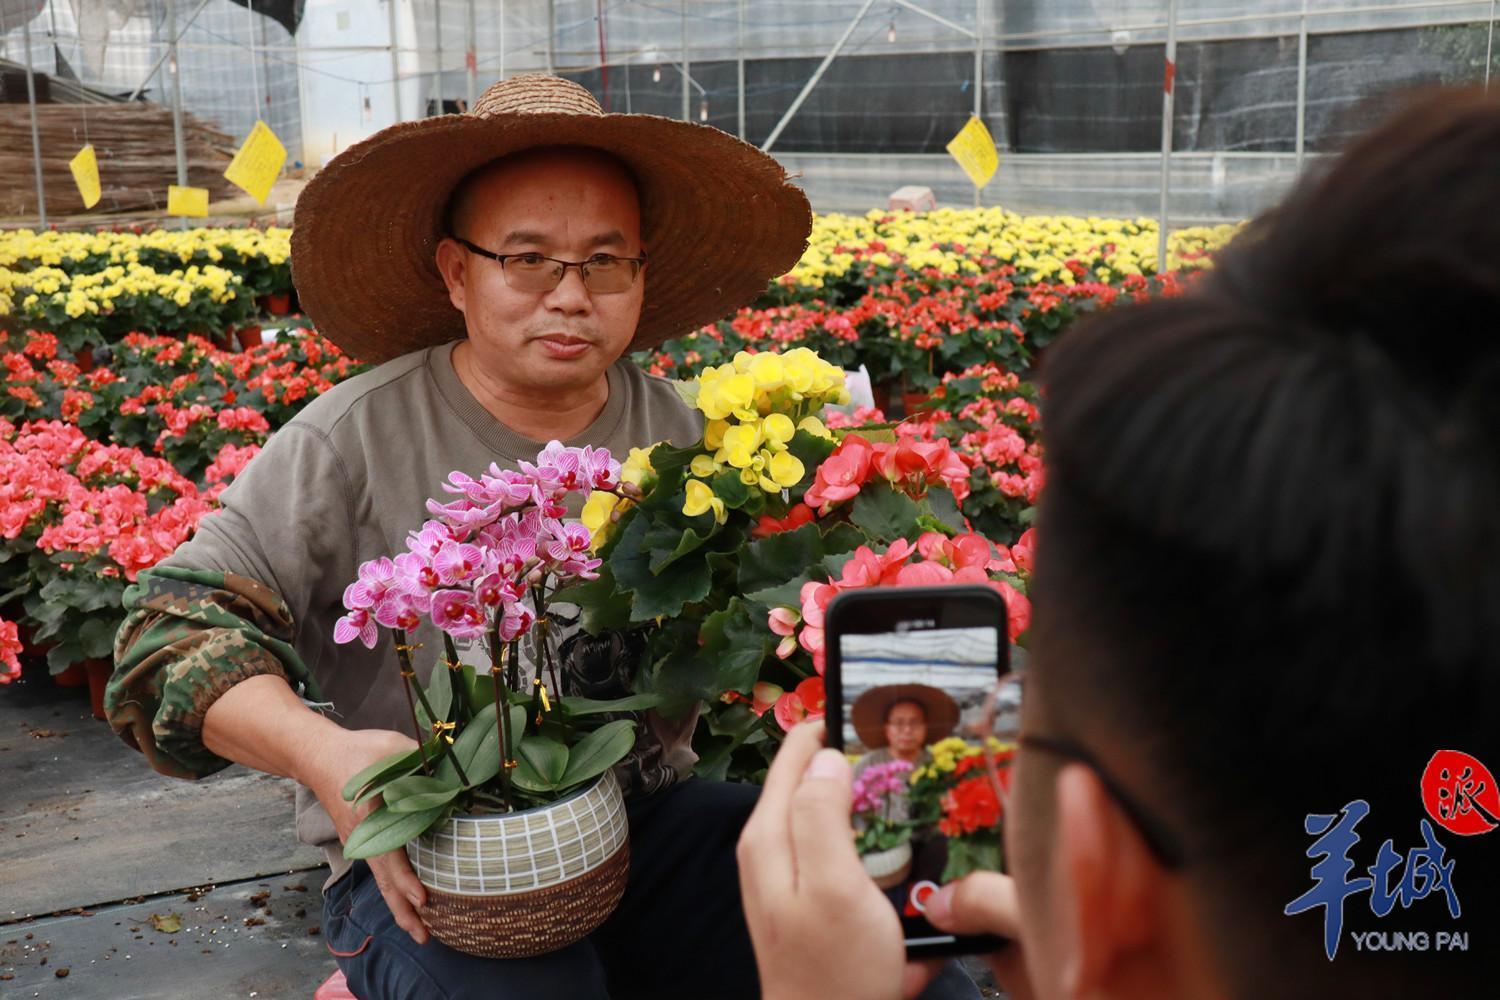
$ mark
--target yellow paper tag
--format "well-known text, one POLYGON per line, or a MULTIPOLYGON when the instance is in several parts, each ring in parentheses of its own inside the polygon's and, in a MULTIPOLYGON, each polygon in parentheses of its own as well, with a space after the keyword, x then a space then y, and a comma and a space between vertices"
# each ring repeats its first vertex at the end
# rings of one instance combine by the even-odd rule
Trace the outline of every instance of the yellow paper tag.
POLYGON ((982 188, 990 182, 998 167, 998 152, 989 131, 980 119, 972 117, 947 145, 947 149, 977 188, 982 188))
POLYGON ((168 214, 181 216, 204 217, 208 215, 208 190, 204 188, 190 187, 181 187, 173 185, 168 187, 168 214))
POLYGON ((286 150, 274 133, 264 122, 258 120, 224 172, 225 178, 244 190, 263 205, 287 157, 286 150))
POLYGON ((93 208, 101 199, 101 185, 96 154, 93 145, 87 144, 69 161, 70 169, 83 201, 85 209, 93 208))

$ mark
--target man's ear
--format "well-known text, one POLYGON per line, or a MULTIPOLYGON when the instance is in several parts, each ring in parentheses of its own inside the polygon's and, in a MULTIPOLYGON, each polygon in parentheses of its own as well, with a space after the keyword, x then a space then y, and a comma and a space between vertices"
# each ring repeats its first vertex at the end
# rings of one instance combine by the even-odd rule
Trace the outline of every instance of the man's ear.
POLYGON ((444 238, 438 243, 435 253, 436 266, 447 288, 452 305, 460 311, 465 311, 465 296, 468 256, 463 247, 451 238, 444 238))
POLYGON ((1158 961, 1163 943, 1163 890, 1169 874, 1160 867, 1133 824, 1090 769, 1076 763, 1061 768, 1056 779, 1057 883, 1061 898, 1056 900, 1058 930, 1070 936, 1064 953, 1068 956, 1060 978, 1067 996, 1125 996, 1145 978, 1168 973, 1165 968, 1149 968, 1158 961))

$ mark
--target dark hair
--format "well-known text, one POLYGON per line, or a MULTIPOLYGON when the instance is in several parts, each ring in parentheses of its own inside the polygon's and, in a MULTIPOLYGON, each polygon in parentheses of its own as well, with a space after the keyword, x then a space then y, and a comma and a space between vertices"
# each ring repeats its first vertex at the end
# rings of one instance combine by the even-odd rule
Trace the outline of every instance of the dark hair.
POLYGON ((1436 995, 1445 976, 1461 996, 1499 940, 1493 891, 1500 869, 1500 836, 1461 838, 1434 827, 1454 866, 1463 919, 1453 923, 1437 894, 1378 922, 1358 895, 1344 904, 1344 938, 1335 962, 1323 956, 1322 909, 1288 918, 1282 908, 1313 885, 1303 819, 1364 798, 1373 807, 1349 856, 1362 876, 1387 836, 1401 855, 1422 844, 1420 775, 1436 749, 1461 749, 1500 769, 1500 102, 1471 90, 1425 93, 1242 231, 1209 274, 1180 298, 1107 311, 1078 324, 1052 347, 1043 367, 1048 484, 1041 502, 1034 603, 1035 682, 1047 722, 1106 759, 1114 752, 1135 763, 1133 789, 1184 839, 1225 964, 1245 993, 1261 993, 1270 977, 1294 996, 1362 983, 1361 996, 1436 995), (1469 954, 1361 953, 1349 939, 1351 930, 1472 930, 1469 954))

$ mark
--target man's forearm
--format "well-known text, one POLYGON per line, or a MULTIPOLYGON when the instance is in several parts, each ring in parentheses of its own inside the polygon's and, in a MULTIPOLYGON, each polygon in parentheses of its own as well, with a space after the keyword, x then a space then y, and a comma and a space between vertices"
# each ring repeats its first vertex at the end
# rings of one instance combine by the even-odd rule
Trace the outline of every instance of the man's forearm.
POLYGON ((307 768, 323 756, 321 749, 345 732, 337 724, 308 708, 280 675, 262 675, 249 678, 228 689, 211 705, 204 717, 202 736, 204 746, 219 756, 261 771, 291 778, 311 787, 312 781, 307 768))

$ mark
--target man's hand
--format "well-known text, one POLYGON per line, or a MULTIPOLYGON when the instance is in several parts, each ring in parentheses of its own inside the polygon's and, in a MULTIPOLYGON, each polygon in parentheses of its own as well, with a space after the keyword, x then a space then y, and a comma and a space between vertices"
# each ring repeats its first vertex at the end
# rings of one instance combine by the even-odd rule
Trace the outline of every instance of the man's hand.
MULTIPOLYGON (((356 807, 342 797, 342 790, 349 779, 368 766, 392 754, 408 751, 417 745, 415 740, 403 734, 386 730, 336 730, 324 734, 317 751, 300 767, 303 783, 310 788, 333 820, 341 842, 345 842, 355 828, 379 803, 378 796, 356 807)), ((420 945, 427 942, 430 933, 417 912, 426 899, 425 889, 414 873, 404 850, 399 848, 366 860, 396 923, 420 945)))
MULTIPOLYGON (((356 773, 388 755, 414 748, 416 740, 392 730, 347 730, 307 708, 280 676, 259 674, 234 685, 215 700, 205 713, 202 732, 204 746, 219 756, 265 772, 291 778, 312 790, 333 820, 342 843, 375 804, 368 803, 356 810, 341 797, 344 784, 356 773)), ((371 870, 397 923, 420 944, 427 942, 429 933, 416 912, 425 900, 425 890, 413 872, 404 851, 398 849, 368 860, 371 870)))
MULTIPOLYGON (((1033 994, 1020 944, 1020 924, 1014 883, 1010 876, 989 872, 976 872, 942 888, 928 899, 924 916, 938 929, 957 934, 993 934, 1007 939, 1007 944, 1000 950, 984 957, 994 972, 998 984, 1011 1000, 1031 1000, 1033 994)), ((938 971, 942 961, 926 961, 907 965, 905 992, 908 997, 915 996, 938 971)))
POLYGON ((847 759, 835 750, 821 750, 825 726, 819 721, 795 726, 776 755, 758 803, 739 840, 738 855, 743 901, 766 1000, 898 997, 901 991, 904 957, 902 934, 896 911, 866 873, 856 853, 850 817, 852 773, 847 759))

